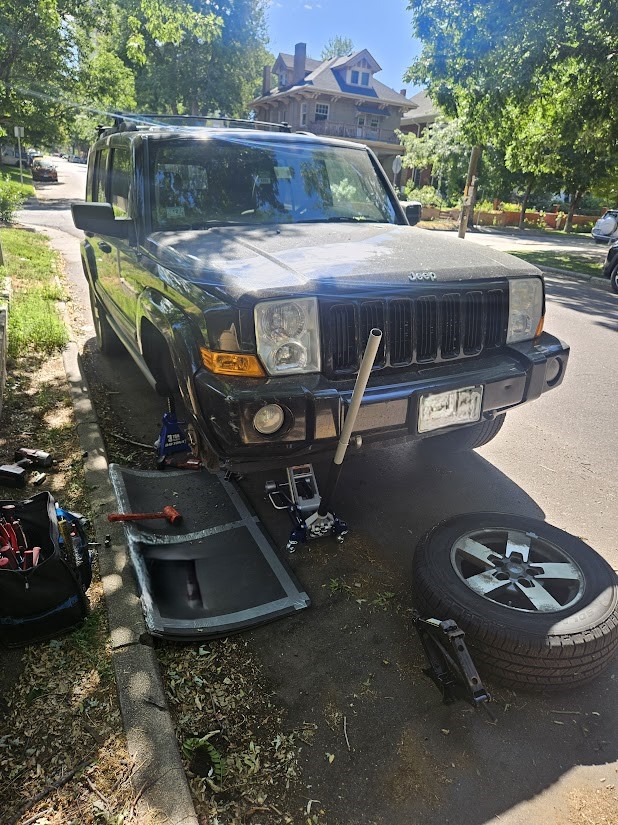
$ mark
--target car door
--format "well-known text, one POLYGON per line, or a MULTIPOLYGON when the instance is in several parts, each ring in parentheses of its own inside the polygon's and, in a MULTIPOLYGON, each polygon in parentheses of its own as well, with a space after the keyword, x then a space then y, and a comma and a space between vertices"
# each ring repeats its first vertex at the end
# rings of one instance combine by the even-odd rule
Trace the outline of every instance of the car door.
MULTIPOLYGON (((114 302, 121 331, 135 347, 137 340, 136 324, 137 302, 139 292, 132 281, 125 277, 128 262, 136 259, 135 251, 128 240, 115 238, 109 242, 115 256, 116 268, 107 288, 114 302)), ((109 200, 117 218, 132 218, 131 209, 134 183, 133 164, 129 145, 112 146, 109 163, 109 200)))
MULTIPOLYGON (((109 316, 115 321, 118 315, 117 296, 119 277, 118 252, 116 248, 114 239, 97 233, 87 232, 87 237, 95 263, 93 286, 98 298, 105 308, 109 316)), ((109 147, 102 147, 95 155, 92 185, 92 198, 93 202, 109 203, 109 177, 108 173, 109 155, 109 147)))

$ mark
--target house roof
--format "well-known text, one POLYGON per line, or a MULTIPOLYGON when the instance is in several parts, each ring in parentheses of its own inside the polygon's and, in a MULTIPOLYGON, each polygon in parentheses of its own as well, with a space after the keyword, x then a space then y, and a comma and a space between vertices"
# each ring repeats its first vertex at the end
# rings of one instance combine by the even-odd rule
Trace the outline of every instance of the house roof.
POLYGON ((423 90, 410 98, 408 103, 414 103, 416 107, 404 112, 402 116, 402 125, 422 122, 435 119, 440 114, 440 110, 432 101, 428 95, 426 90, 423 90))
MULTIPOLYGON (((281 60, 289 71, 293 70, 294 64, 294 54, 280 53, 279 54, 275 64, 280 60, 281 60)), ((311 58, 306 58, 306 69, 312 71, 320 65, 323 61, 316 60, 311 58)))
MULTIPOLYGON (((379 65, 367 50, 363 49, 349 56, 332 58, 324 61, 306 60, 306 68, 309 72, 302 81, 293 86, 282 89, 274 88, 269 95, 257 99, 263 100, 290 93, 305 88, 309 88, 315 91, 335 94, 341 93, 361 98, 366 98, 399 106, 410 107, 410 100, 374 78, 372 79, 370 87, 351 85, 346 82, 345 66, 360 59, 365 58, 379 69, 379 65)), ((281 59, 289 68, 293 68, 293 56, 281 53, 278 57, 276 63, 281 59)))

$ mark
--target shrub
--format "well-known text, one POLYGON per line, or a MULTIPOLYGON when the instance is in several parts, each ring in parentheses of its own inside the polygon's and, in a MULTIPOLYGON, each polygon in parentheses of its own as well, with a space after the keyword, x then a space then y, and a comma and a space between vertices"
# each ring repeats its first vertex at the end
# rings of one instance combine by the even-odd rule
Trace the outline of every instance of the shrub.
POLYGON ((409 182, 405 189, 406 195, 409 200, 414 200, 418 201, 424 206, 435 206, 440 207, 443 203, 443 199, 433 186, 425 186, 419 189, 415 189, 409 182))
POLYGON ((15 211, 22 205, 25 199, 21 193, 14 186, 10 181, 8 174, 5 178, 0 178, 0 221, 6 224, 12 223, 15 211))

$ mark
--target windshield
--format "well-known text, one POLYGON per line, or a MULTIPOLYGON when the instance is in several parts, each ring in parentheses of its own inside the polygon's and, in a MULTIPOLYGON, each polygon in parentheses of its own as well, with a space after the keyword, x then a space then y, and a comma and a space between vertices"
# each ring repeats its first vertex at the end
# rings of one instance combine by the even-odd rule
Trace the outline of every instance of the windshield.
POLYGON ((152 212, 154 229, 206 228, 210 226, 232 224, 251 225, 335 221, 396 223, 396 213, 387 191, 377 174, 366 151, 343 147, 303 144, 266 143, 249 139, 237 140, 227 138, 223 140, 181 140, 156 143, 152 149, 152 212))

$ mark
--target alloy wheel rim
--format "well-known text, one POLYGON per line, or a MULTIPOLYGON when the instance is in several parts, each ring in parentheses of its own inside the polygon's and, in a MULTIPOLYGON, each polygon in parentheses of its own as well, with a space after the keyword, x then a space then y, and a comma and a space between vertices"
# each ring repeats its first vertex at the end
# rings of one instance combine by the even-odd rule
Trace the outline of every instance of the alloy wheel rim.
POLYGON ((552 613, 570 608, 582 598, 584 590, 584 575, 579 566, 563 549, 534 533, 503 527, 471 531, 462 535, 453 543, 450 554, 451 563, 456 573, 469 589, 481 597, 503 607, 530 613, 552 613))

